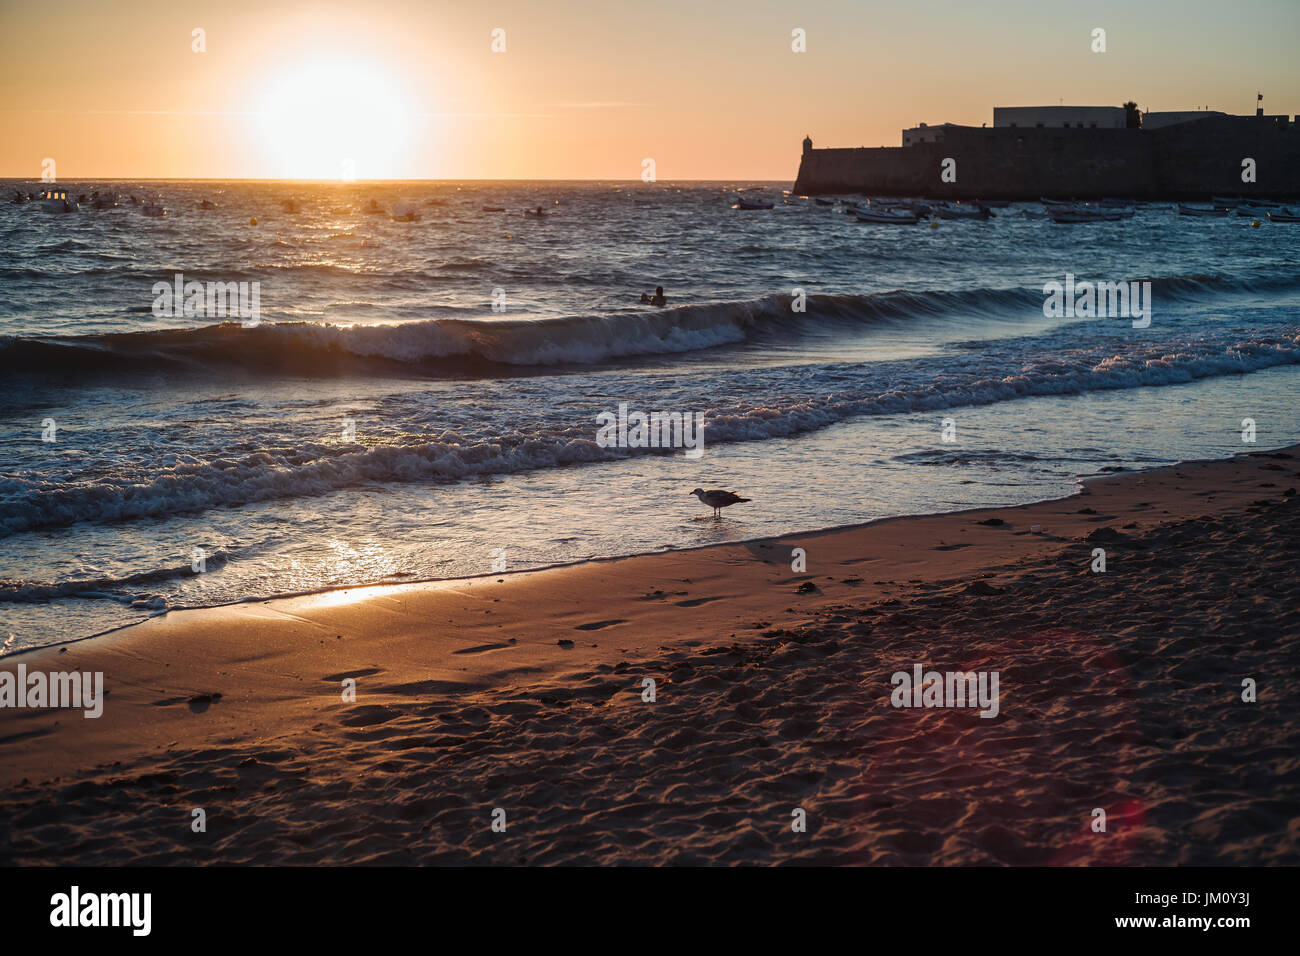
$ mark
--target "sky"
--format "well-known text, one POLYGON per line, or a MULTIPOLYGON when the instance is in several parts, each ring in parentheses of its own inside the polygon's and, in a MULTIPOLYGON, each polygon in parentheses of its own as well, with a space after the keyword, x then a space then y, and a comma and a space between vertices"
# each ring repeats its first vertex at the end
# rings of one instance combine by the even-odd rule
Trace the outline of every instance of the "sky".
POLYGON ((1300 0, 1095 0, 1086 4, 1061 0, 653 0, 457 0, 314 0, 0 0, 0 177, 40 178, 44 161, 53 159, 58 178, 639 179, 651 159, 657 180, 793 180, 805 133, 819 146, 898 146, 901 128, 935 123, 991 124, 994 105, 1119 105, 1131 99, 1150 110, 1209 108, 1249 114, 1259 90, 1267 113, 1300 113, 1300 0), (1095 28, 1105 29, 1106 52, 1092 51, 1095 28), (794 30, 804 30, 806 52, 793 52, 794 30))

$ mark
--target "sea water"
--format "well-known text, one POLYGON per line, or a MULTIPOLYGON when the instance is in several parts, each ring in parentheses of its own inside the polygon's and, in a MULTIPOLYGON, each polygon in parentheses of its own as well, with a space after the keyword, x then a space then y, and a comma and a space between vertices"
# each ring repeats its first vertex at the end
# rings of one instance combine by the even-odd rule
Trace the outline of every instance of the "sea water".
POLYGON ((1180 217, 1156 204, 1121 222, 1068 226, 1024 218, 1016 205, 987 221, 908 227, 864 224, 770 184, 99 182, 69 186, 122 194, 119 208, 54 216, 28 204, 0 204, 0 645, 6 651, 85 636, 171 610, 349 585, 451 577, 797 532, 899 515, 1022 502, 1069 494, 1086 475, 1273 447, 1300 440, 1300 226, 1180 217), (1129 318, 1048 314, 1045 289, 1064 280, 1149 283, 1150 324, 1138 329, 1129 318), (621 409, 704 416, 702 452, 597 441, 601 422, 621 409), (258 320, 155 308, 154 286, 184 281, 258 284, 258 320), (752 500, 713 516, 690 492, 726 487, 752 500), (423 214, 413 223, 363 211, 372 198, 384 209, 408 202, 423 214), (737 194, 777 201, 773 211, 732 210, 737 194), (162 201, 169 215, 147 219, 125 197, 162 201), (666 309, 639 304, 657 284, 666 288, 666 309))

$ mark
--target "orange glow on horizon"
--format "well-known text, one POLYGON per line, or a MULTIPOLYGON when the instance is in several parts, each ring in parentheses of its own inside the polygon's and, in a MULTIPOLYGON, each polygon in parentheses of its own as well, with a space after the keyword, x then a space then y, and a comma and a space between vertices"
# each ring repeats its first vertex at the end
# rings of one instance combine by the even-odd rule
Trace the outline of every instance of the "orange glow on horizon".
POLYGON ((1092 17, 1023 0, 973 6, 965 0, 936 0, 929 5, 816 0, 805 8, 718 0, 702 5, 669 0, 655 9, 570 0, 541 5, 525 0, 431 6, 400 0, 224 0, 219 6, 186 0, 143 0, 125 6, 51 0, 39 5, 8 5, 0 35, 0 177, 40 178, 43 159, 56 160, 59 178, 347 179, 346 159, 357 179, 579 179, 639 181, 645 159, 654 159, 658 180, 794 180, 805 133, 819 146, 900 146, 901 130, 921 123, 982 125, 999 105, 1075 103, 1117 106, 1132 98, 1144 109, 1174 110, 1206 107, 1253 114, 1259 89, 1269 113, 1300 110, 1300 77, 1293 65, 1300 6, 1248 0, 1227 8, 1207 0, 1160 0, 1111 12, 1107 53, 1091 52, 1092 17), (791 48, 795 28, 807 33, 802 53, 791 48), (35 42, 58 23, 58 42, 35 42), (194 50, 194 30, 203 29, 203 51, 194 50))

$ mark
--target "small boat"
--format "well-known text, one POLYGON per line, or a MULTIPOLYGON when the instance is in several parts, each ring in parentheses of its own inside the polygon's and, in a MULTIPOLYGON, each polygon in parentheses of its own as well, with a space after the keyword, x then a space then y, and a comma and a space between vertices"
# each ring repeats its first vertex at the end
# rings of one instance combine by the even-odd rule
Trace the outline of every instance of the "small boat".
POLYGON ((1052 206, 1047 209, 1047 215, 1055 222, 1061 224, 1074 224, 1092 222, 1107 222, 1118 221, 1132 215, 1131 211, 1126 215, 1118 211, 1089 208, 1082 206, 1064 207, 1052 206))
POLYGON ((758 202, 742 199, 738 199, 736 203, 730 208, 741 210, 769 210, 774 208, 774 203, 770 202, 758 202))
POLYGON ((483 212, 497 213, 506 211, 505 207, 488 206, 483 208, 483 212))
POLYGON ((1265 218, 1273 209, 1269 207, 1247 204, 1243 204, 1236 207, 1235 213, 1238 217, 1255 218, 1265 218))
POLYGON ((70 213, 78 211, 79 207, 75 202, 69 200, 65 189, 54 187, 42 189, 38 200, 43 211, 54 213, 70 213))
POLYGON ((1081 208, 1086 212, 1100 214, 1104 216, 1106 221, 1133 218, 1137 210, 1130 208, 1120 208, 1086 205, 1081 208))
POLYGON ((830 199, 816 198, 815 196, 814 201, 815 203, 822 206, 833 206, 835 203, 835 201, 830 199))
POLYGON ((399 222, 415 222, 420 220, 421 216, 414 206, 408 203, 400 203, 395 205, 392 211, 391 216, 392 221, 399 222))
POLYGON ((1291 223, 1300 222, 1300 215, 1293 214, 1290 210, 1286 208, 1274 210, 1269 211, 1267 215, 1270 221, 1291 223))
POLYGON ((166 216, 166 211, 162 204, 146 202, 142 204, 142 212, 146 217, 157 218, 161 218, 166 216))
POLYGON ((1096 203, 1097 206, 1108 208, 1116 208, 1127 209, 1133 205, 1132 201, 1114 198, 1103 198, 1096 203))
POLYGON ((91 205, 93 210, 97 211, 101 211, 106 209, 117 208, 119 204, 111 197, 105 197, 101 196, 94 199, 91 205))
POLYGON ((1106 221, 1103 217, 1089 215, 1067 208, 1054 209, 1048 213, 1052 221, 1058 224, 1079 224, 1106 221))
POLYGON ((1176 205, 1178 214, 1182 216, 1211 217, 1226 217, 1228 212, 1228 208, 1211 208, 1190 206, 1180 203, 1176 205))
POLYGON ((1040 202, 1045 206, 1073 207, 1078 204, 1076 200, 1059 200, 1040 197, 1040 202))
POLYGON ((199 208, 203 210, 212 210, 217 208, 216 204, 205 198, 199 203, 199 208))
POLYGON ((860 223, 891 224, 906 224, 915 225, 918 221, 917 215, 909 211, 898 210, 873 209, 875 210, 860 210, 856 215, 856 220, 860 223))
POLYGON ((920 218, 930 216, 934 207, 930 204, 919 200, 907 199, 872 199, 871 204, 871 210, 898 211, 910 212, 920 218))
POLYGON ((987 209, 980 206, 941 203, 934 207, 934 212, 939 218, 949 220, 962 220, 987 219, 993 216, 987 209))

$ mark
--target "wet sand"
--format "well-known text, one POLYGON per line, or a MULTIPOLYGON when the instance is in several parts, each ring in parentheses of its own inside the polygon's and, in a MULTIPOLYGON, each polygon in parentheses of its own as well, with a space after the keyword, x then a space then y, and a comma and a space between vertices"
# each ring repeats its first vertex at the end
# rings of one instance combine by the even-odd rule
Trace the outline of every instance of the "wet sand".
POLYGON ((99 638, 4 658, 0 670, 102 671, 108 695, 99 720, 68 710, 0 710, 0 863, 346 863, 1297 864, 1300 860, 1300 696, 1292 685, 1300 655, 1298 597, 1300 449, 1093 479, 1081 495, 1022 507, 902 519, 773 539, 451 582, 363 588, 167 615, 99 638), (891 676, 914 669, 998 673, 999 713, 989 719, 972 708, 895 708, 891 676), (1244 678, 1257 682, 1257 702, 1242 701, 1244 678), (791 569, 793 548, 805 549, 807 570, 791 569), (1094 548, 1106 550, 1106 572, 1093 572, 1094 548), (193 809, 206 812, 206 833, 192 830, 193 809), (804 833, 791 829, 796 809, 807 815, 804 833), (494 809, 504 810, 505 832, 493 831, 494 809), (1106 832, 1094 832, 1095 810, 1106 812, 1106 832))

